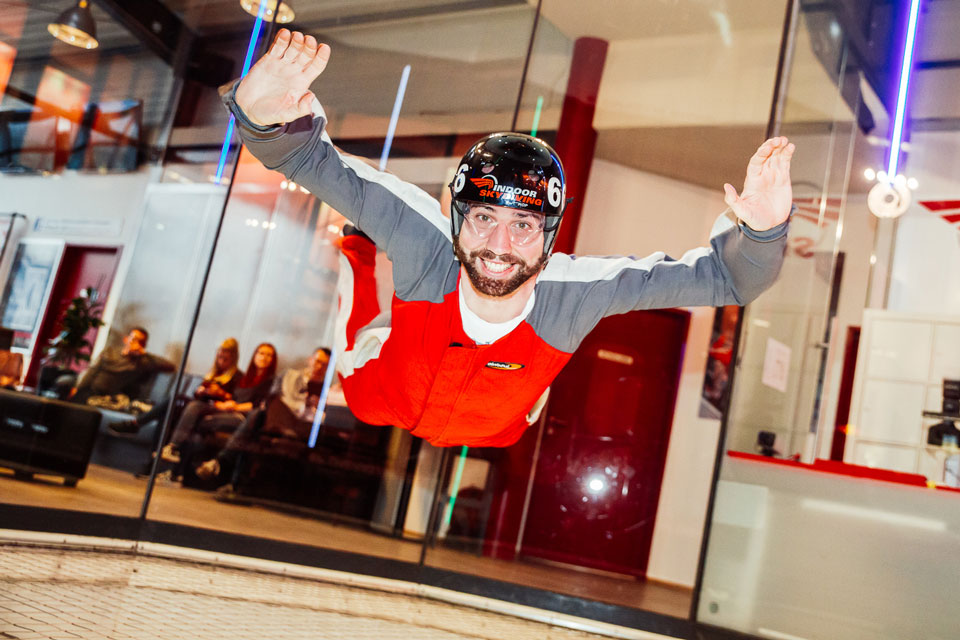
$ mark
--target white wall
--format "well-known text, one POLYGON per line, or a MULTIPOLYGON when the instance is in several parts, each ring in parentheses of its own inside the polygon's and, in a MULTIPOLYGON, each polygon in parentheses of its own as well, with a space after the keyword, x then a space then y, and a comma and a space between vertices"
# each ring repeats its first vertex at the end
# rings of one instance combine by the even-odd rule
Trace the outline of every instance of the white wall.
MULTIPOLYGON (((690 308, 692 313, 678 393, 647 574, 648 578, 688 586, 694 585, 719 429, 719 420, 698 417, 700 400, 714 314, 713 308, 690 308)), ((577 254, 630 254, 640 256, 661 250, 676 258, 687 250, 708 243, 710 230, 717 216, 726 209, 720 188, 715 191, 642 172, 598 159, 593 163, 576 245, 577 254)))
POLYGON ((903 167, 904 174, 918 179, 919 187, 913 195, 915 204, 898 220, 887 306, 889 310, 960 315, 960 222, 948 222, 942 214, 960 214, 960 204, 948 210, 933 211, 921 203, 931 201, 960 201, 960 187, 957 183, 957 167, 960 162, 960 132, 921 132, 913 135, 910 144, 910 153, 903 167))
MULTIPOLYGON (((131 245, 139 229, 146 187, 155 177, 156 169, 144 168, 136 172, 104 175, 67 171, 47 176, 37 175, 23 176, 0 174, 0 191, 3 195, 2 212, 22 212, 27 218, 26 223, 18 221, 10 237, 0 270, 0 283, 6 282, 18 241, 28 238, 56 238, 68 244, 121 247, 120 260, 104 313, 104 320, 109 326, 133 253, 122 249, 131 245), (102 233, 60 233, 35 231, 34 226, 41 217, 46 222, 84 222, 105 223, 102 233)), ((105 330, 100 332, 101 338, 107 335, 105 330)))
MULTIPOLYGON (((942 214, 960 214, 960 206, 941 211, 933 211, 922 202, 960 201, 960 190, 956 183, 955 168, 960 160, 960 134, 953 132, 914 132, 901 171, 919 181, 919 187, 913 194, 913 205, 897 220, 879 220, 867 210, 865 193, 851 194, 846 203, 840 246, 846 257, 835 331, 831 343, 831 360, 826 380, 822 412, 819 457, 829 457, 843 361, 843 351, 847 328, 862 325, 864 308, 885 309, 892 312, 925 313, 943 316, 960 314, 960 222, 949 222, 942 214)), ((862 191, 865 187, 862 171, 870 162, 864 158, 856 158, 851 176, 852 188, 862 191)), ((858 374, 863 365, 864 350, 861 344, 857 366, 858 374)))

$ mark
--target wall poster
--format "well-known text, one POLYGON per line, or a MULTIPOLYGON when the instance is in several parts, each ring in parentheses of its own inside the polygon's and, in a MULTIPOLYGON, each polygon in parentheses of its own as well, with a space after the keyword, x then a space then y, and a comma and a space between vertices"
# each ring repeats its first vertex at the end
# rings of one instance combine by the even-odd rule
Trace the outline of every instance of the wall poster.
POLYGON ((19 243, 3 293, 2 302, 0 302, 0 326, 14 330, 13 350, 29 355, 52 289, 64 248, 64 243, 58 240, 40 239, 26 239, 19 243))

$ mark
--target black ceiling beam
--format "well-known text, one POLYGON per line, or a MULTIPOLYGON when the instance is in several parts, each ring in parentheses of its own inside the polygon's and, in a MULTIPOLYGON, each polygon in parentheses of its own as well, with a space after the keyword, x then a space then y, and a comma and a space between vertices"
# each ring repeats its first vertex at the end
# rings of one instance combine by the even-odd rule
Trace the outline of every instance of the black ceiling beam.
POLYGON ((200 40, 197 33, 184 24, 181 18, 158 0, 138 0, 134 1, 110 0, 95 0, 97 4, 117 22, 129 31, 148 49, 171 66, 176 74, 209 86, 217 86, 229 80, 234 74, 235 61, 216 52, 209 40, 200 40))
POLYGON ((186 26, 178 16, 157 0, 137 0, 133 2, 117 0, 95 0, 96 4, 109 14, 117 22, 123 26, 156 55, 171 65, 175 63, 178 50, 182 47, 191 48, 197 35, 186 26))

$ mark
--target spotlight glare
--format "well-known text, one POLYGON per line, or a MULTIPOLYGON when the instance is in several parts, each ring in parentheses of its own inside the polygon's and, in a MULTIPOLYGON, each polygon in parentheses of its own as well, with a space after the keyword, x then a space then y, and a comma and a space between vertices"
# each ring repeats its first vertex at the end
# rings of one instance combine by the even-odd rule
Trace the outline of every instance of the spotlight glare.
POLYGON ((888 180, 888 175, 886 171, 880 170, 882 171, 878 171, 876 175, 876 179, 881 182, 884 182, 888 180))
POLYGON ((869 181, 873 181, 877 176, 877 172, 873 169, 868 167, 864 171, 864 177, 869 181))
POLYGON ((604 478, 600 475, 594 475, 586 480, 586 490, 593 495, 599 494, 605 490, 607 485, 604 478))
POLYGON ((919 187, 919 183, 917 179, 912 177, 907 180, 907 185, 911 190, 915 190, 919 187))

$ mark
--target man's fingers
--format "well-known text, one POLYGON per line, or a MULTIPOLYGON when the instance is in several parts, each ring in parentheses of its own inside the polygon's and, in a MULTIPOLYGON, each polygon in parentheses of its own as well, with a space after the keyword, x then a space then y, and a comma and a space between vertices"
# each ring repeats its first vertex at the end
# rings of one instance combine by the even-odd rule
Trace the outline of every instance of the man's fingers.
POLYGON ((291 38, 291 32, 287 29, 283 27, 277 34, 269 52, 268 54, 277 58, 281 58, 290 44, 291 38))
POLYGON ((759 173, 763 165, 770 157, 774 152, 777 146, 777 138, 771 138, 762 143, 750 160, 748 164, 747 173, 755 175, 759 173))
POLYGON ((764 166, 772 166, 779 169, 782 156, 787 146, 793 147, 788 141, 786 137, 781 136, 767 139, 757 150, 748 163, 747 174, 757 176, 763 171, 764 166))
POLYGON ((782 138, 784 145, 778 148, 776 153, 772 161, 772 165, 782 178, 789 179, 790 166, 792 156, 796 148, 794 144, 787 142, 786 138, 782 138))
POLYGON ((307 35, 304 39, 303 47, 295 62, 301 68, 306 66, 312 59, 316 53, 317 43, 313 36, 307 35))
POLYGON ((330 59, 331 49, 329 45, 322 43, 318 45, 316 53, 303 70, 314 77, 314 78, 322 73, 330 59))
POLYGON ((304 35, 300 32, 293 32, 290 43, 283 55, 282 58, 284 62, 293 62, 302 51, 304 44, 304 35))

